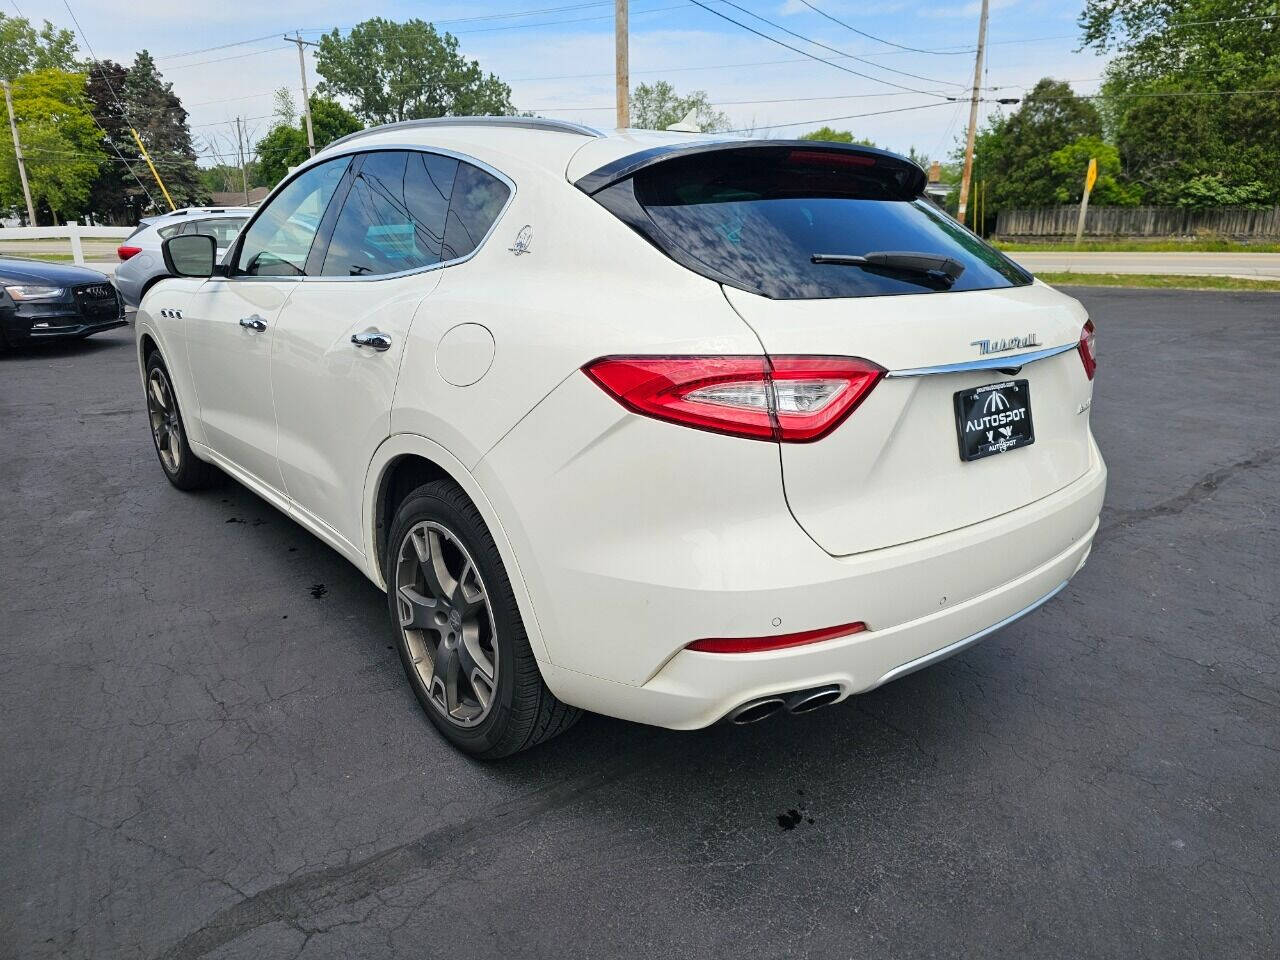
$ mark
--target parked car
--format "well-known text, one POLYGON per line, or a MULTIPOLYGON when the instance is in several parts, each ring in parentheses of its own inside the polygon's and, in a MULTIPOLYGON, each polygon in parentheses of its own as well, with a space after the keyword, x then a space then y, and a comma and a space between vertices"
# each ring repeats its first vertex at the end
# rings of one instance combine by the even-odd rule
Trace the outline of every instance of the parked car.
POLYGON ((858 145, 611 132, 534 118, 446 119, 377 127, 332 143, 266 199, 220 263, 210 237, 176 236, 164 242, 173 280, 156 289, 137 316, 137 344, 153 435, 164 474, 179 489, 200 488, 225 471, 352 561, 387 596, 391 626, 410 684, 432 722, 455 746, 485 758, 513 753, 562 732, 583 709, 682 730, 812 709, 878 686, 956 652, 1051 599, 1087 560, 1107 477, 1089 422, 1095 364, 1094 327, 1079 303, 1043 284, 922 198, 925 174, 906 158, 858 145))
POLYGON ((186 208, 162 215, 143 219, 136 230, 118 247, 117 254, 121 262, 114 275, 114 281, 128 306, 136 308, 148 290, 158 281, 167 276, 160 249, 161 242, 168 237, 191 234, 206 234, 215 238, 217 248, 224 252, 254 210, 249 207, 208 208, 186 208))
POLYGON ((0 261, 0 349, 30 341, 80 338, 123 325, 126 321, 123 304, 106 276, 97 271, 81 267, 15 257, 2 257, 0 261))

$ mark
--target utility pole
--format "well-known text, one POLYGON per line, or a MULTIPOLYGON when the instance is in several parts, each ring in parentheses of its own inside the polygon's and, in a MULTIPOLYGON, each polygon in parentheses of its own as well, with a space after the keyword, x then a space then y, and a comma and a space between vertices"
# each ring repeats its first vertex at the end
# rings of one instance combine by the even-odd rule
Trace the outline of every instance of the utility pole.
POLYGON ((299 33, 294 37, 285 36, 284 39, 297 45, 300 69, 302 97, 306 128, 307 142, 310 156, 315 157, 315 145, 306 73, 306 68, 304 54, 304 47, 317 45, 308 41, 304 41, 299 33))
POLYGON ((242 125, 242 119, 238 116, 235 121, 237 137, 237 151, 242 178, 242 187, 244 194, 244 202, 247 207, 249 204, 249 190, 247 184, 247 175, 244 152, 242 125))
POLYGON ((976 55, 963 173, 958 203, 957 219, 963 224, 966 216, 966 210, 972 172, 980 87, 988 18, 988 0, 982 0, 979 32, 976 55))
POLYGON ((26 173, 25 165, 13 108, 9 80, 0 81, 3 86, 11 131, 20 178, 29 218, 28 226, 37 226, 33 203, 26 173))
POLYGON ((618 128, 626 128, 630 127, 629 108, 629 23, 628 0, 615 0, 615 63, 616 85, 616 119, 618 128))

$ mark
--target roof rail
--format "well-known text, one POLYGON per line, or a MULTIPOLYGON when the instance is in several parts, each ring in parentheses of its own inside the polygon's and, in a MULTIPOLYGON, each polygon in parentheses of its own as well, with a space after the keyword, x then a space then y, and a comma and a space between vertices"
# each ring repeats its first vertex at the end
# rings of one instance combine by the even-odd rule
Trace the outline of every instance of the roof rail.
POLYGON ((467 117, 444 117, 409 120, 379 125, 349 134, 330 143, 324 149, 328 149, 341 144, 373 134, 394 130, 441 126, 467 126, 519 128, 567 133, 594 138, 605 137, 604 133, 592 127, 568 121, 537 117, 497 116, 471 116, 467 117))

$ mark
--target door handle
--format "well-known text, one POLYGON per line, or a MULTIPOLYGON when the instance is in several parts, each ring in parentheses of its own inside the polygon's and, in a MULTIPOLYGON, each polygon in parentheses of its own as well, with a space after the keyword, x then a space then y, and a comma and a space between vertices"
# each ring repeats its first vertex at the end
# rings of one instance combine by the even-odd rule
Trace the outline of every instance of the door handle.
POLYGON ((378 352, 387 351, 391 347, 392 341, 391 335, 375 330, 369 330, 354 334, 350 337, 351 343, 359 347, 369 347, 378 352))
POLYGON ((242 327, 259 332, 265 331, 267 327, 266 321, 260 315, 255 314, 248 317, 240 318, 239 323, 242 327))

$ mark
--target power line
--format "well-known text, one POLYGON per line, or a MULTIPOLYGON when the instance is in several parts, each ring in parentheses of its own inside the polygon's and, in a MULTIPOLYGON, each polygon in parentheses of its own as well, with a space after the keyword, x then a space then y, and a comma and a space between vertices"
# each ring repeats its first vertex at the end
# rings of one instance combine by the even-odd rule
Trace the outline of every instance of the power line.
MULTIPOLYGON (((104 142, 116 153, 118 159, 125 164, 127 170, 147 196, 149 205, 156 205, 154 198, 145 184, 126 160, 108 133, 90 110, 91 118, 102 134, 104 142)), ((89 52, 95 64, 100 63, 85 33, 68 2, 64 0, 64 6, 71 18, 76 29, 89 52)), ((104 70, 99 70, 100 76, 121 113, 122 118, 132 127, 123 103, 117 95, 104 70)))
POLYGON ((901 50, 925 54, 946 55, 956 55, 965 51, 929 49, 916 48, 900 44, 877 36, 864 31, 832 16, 805 0, 799 0, 804 6, 823 17, 860 35, 884 44, 897 48, 901 50))
POLYGON ((926 92, 910 87, 860 72, 807 52, 740 22, 708 6, 700 0, 689 0, 695 5, 718 17, 736 25, 756 35, 809 58, 826 64, 848 73, 886 85, 911 92, 924 94, 926 92))
POLYGON ((964 86, 954 82, 923 76, 874 63, 793 31, 730 0, 717 0, 804 42, 817 46, 841 56, 861 62, 878 69, 930 83, 939 83, 951 86, 964 86))
POLYGON ((744 128, 738 128, 721 131, 728 133, 747 133, 781 127, 814 125, 867 117, 906 112, 948 105, 946 100, 918 105, 836 117, 831 117, 802 121, 790 121, 744 128))

